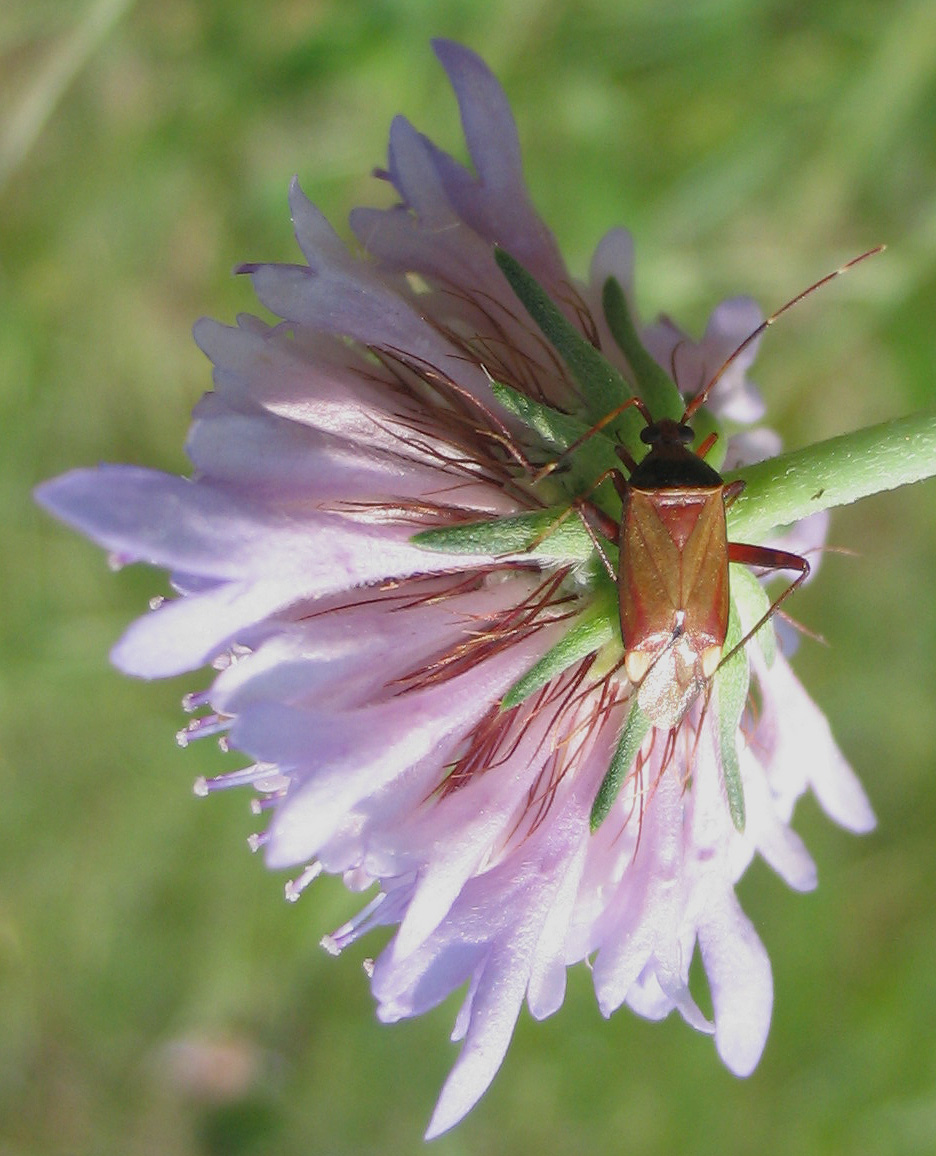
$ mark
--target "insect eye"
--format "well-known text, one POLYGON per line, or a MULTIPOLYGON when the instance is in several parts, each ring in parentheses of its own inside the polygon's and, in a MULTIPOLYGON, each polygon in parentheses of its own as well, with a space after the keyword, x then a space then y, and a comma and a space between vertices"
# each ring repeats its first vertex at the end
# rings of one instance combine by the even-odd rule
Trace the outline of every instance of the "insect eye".
POLYGON ((680 424, 678 427, 678 437, 681 443, 685 445, 691 444, 694 439, 694 431, 687 424, 680 424))
POLYGON ((660 441, 661 433, 657 422, 647 426, 641 430, 639 435, 642 442, 647 445, 653 445, 660 441))

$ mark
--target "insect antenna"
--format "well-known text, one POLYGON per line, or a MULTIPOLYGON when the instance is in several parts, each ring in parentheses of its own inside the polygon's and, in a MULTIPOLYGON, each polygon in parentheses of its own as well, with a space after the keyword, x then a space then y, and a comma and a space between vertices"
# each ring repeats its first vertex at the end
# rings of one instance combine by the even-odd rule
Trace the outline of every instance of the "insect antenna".
POLYGON ((533 484, 537 484, 558 468, 583 444, 598 433, 628 409, 633 407, 637 409, 648 425, 652 423, 652 417, 644 402, 639 397, 633 396, 613 409, 572 442, 555 460, 546 464, 534 473, 530 479, 533 484))
POLYGON ((816 291, 869 257, 879 254, 887 247, 883 244, 879 244, 848 261, 843 265, 822 277, 781 306, 752 331, 733 351, 700 391, 688 403, 682 419, 683 424, 688 422, 699 408, 705 403, 711 391, 727 370, 745 349, 762 334, 783 314, 816 291))

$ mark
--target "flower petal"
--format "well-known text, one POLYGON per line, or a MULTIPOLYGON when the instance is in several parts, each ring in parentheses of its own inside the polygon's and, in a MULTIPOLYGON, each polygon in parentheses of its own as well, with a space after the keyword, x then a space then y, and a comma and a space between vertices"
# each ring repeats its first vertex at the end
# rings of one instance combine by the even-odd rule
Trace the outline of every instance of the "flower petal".
POLYGON ((185 450, 199 472, 258 497, 274 496, 281 501, 296 497, 308 502, 350 503, 365 500, 370 506, 417 499, 426 504, 432 497, 441 504, 477 511, 480 518, 486 513, 512 512, 516 505, 490 483, 472 479, 467 470, 461 479, 442 468, 424 465, 398 453, 362 447, 351 441, 269 414, 248 415, 229 412, 215 412, 194 422, 185 450))
POLYGON ((412 768, 418 770, 426 761, 427 791, 433 790, 440 766, 444 767, 461 739, 527 666, 538 649, 535 640, 519 644, 448 682, 354 711, 337 712, 260 703, 236 719, 230 731, 230 741, 260 761, 276 763, 298 777, 285 800, 278 807, 268 834, 267 861, 271 867, 289 866, 311 858, 336 829, 346 811, 366 795, 374 792, 412 768))
POLYGON ((237 326, 227 326, 204 317, 193 327, 196 342, 214 364, 215 395, 206 395, 196 409, 196 418, 219 401, 233 410, 250 414, 262 409, 316 429, 354 440, 362 446, 400 451, 401 435, 394 427, 417 416, 403 398, 390 392, 391 382, 348 345, 329 334, 303 332, 301 339, 261 324, 255 318, 241 317, 237 326))
POLYGON ((245 628, 259 622, 292 602, 296 596, 293 581, 255 580, 244 582, 225 582, 210 590, 168 602, 133 623, 111 651, 111 661, 124 673, 145 678, 170 677, 207 664, 234 638, 245 628))
POLYGON ((477 179, 440 150, 435 150, 437 167, 449 198, 460 217, 482 236, 508 250, 539 282, 561 299, 569 280, 552 233, 533 210, 523 177, 518 135, 510 108, 501 86, 479 56, 455 42, 437 39, 432 45, 456 92, 468 151, 478 175, 477 179))
POLYGON ((782 781, 795 782, 798 777, 806 777, 824 811, 841 826, 857 833, 869 832, 876 824, 876 818, 863 788, 835 742, 827 721, 809 697, 783 657, 778 655, 769 673, 770 693, 779 719, 797 719, 797 725, 778 727, 770 772, 772 782, 782 781))
POLYGON ((521 1008, 527 977, 526 961, 518 957, 518 941, 512 939, 504 949, 491 955, 485 965, 478 982, 477 992, 473 998, 471 1020, 460 1055, 444 1084, 425 1135, 426 1140, 434 1139, 458 1123, 483 1095, 504 1059, 521 1008))
POLYGON ((711 991, 715 1014, 715 1042, 720 1058, 734 1074, 743 1077, 749 1075, 757 1064, 765 1046, 771 1016, 773 997, 772 975, 768 956, 749 919, 745 916, 732 891, 727 890, 719 896, 712 895, 698 933, 700 951, 711 991))
POLYGON ((223 580, 241 576, 265 529, 248 503, 235 502, 220 492, 171 475, 129 466, 104 465, 95 469, 75 470, 38 487, 35 498, 49 511, 118 555, 223 580))

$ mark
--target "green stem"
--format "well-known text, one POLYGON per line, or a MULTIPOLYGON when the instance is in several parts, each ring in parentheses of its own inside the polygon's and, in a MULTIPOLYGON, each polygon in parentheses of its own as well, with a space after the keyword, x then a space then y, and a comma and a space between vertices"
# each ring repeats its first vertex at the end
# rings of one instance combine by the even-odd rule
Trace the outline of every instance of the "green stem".
MULTIPOLYGON (((784 526, 825 509, 845 504, 936 475, 936 411, 925 411, 834 438, 725 474, 726 482, 743 477, 747 487, 729 508, 729 536, 732 541, 755 541, 778 526, 784 526)), ((540 558, 579 562, 590 556, 593 547, 579 517, 571 517, 568 506, 422 531, 411 540, 423 548, 470 554, 513 554, 531 550, 540 558)))
POLYGON ((725 474, 725 481, 743 477, 747 487, 729 509, 729 535, 734 541, 756 538, 777 526, 786 525, 814 513, 936 475, 936 409, 919 413, 846 434, 725 474))

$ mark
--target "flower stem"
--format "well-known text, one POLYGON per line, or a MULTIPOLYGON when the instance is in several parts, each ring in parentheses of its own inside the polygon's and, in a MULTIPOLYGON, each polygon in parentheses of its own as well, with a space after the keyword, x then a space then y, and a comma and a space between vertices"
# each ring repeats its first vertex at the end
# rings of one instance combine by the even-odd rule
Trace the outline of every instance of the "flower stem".
POLYGON ((776 526, 789 524, 811 514, 936 475, 936 410, 928 410, 852 432, 727 473, 724 480, 745 479, 745 489, 729 509, 729 533, 732 540, 757 538, 776 526))

